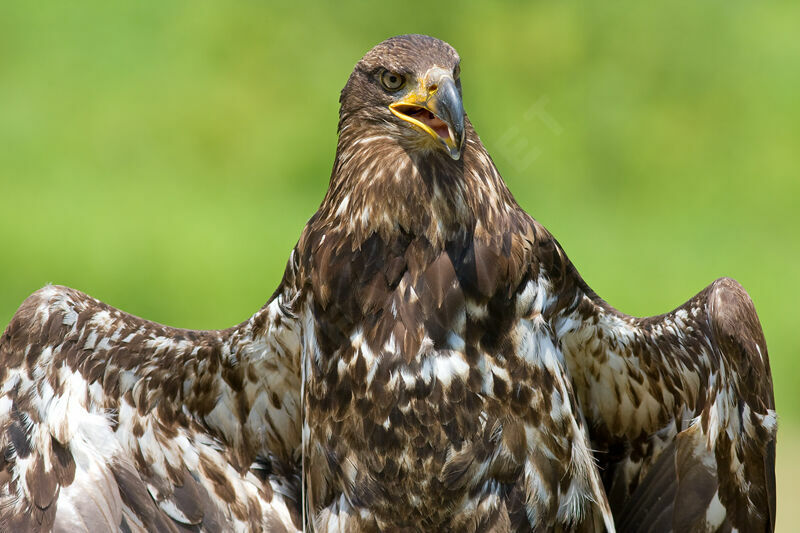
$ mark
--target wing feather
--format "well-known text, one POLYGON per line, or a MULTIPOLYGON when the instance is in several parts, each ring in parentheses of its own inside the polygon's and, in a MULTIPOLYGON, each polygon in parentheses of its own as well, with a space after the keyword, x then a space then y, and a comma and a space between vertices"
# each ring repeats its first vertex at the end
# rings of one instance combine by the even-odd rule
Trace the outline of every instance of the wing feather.
POLYGON ((612 508, 621 531, 660 530, 666 521, 674 531, 713 530, 733 528, 749 531, 773 531, 775 511, 774 449, 777 429, 772 382, 766 344, 752 300, 740 284, 729 278, 720 278, 676 310, 656 317, 636 318, 620 313, 596 295, 570 266, 567 282, 573 284, 575 298, 561 318, 557 330, 598 457, 612 508))
POLYGON ((288 530, 298 530, 299 406, 300 321, 294 313, 297 291, 292 284, 292 261, 284 282, 268 304, 246 322, 229 330, 199 331, 170 328, 124 313, 77 291, 50 285, 28 297, 0 339, 0 530, 28 531, 209 531, 281 526, 288 530))

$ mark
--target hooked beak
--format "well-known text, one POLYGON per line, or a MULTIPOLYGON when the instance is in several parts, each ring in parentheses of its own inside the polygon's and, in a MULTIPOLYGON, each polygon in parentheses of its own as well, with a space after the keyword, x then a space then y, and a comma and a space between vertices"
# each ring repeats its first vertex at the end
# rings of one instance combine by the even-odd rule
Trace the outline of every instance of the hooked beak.
POLYGON ((416 90, 410 92, 401 100, 390 104, 389 108, 394 115, 421 128, 442 144, 452 159, 456 160, 460 159, 464 141, 464 113, 462 101, 454 80, 450 72, 442 68, 434 67, 428 71, 416 90))

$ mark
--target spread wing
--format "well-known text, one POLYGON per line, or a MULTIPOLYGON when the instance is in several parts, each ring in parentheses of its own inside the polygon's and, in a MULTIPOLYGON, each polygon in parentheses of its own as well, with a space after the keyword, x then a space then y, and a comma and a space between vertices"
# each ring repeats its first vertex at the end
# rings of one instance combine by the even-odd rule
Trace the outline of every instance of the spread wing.
POLYGON ((299 392, 299 324, 293 305, 297 292, 285 283, 266 306, 239 327, 218 331, 192 331, 166 327, 126 314, 70 288, 49 286, 33 294, 19 308, 0 341, 0 531, 193 531, 298 529, 299 487, 297 451, 300 439, 299 392))
POLYGON ((661 316, 636 318, 620 313, 596 295, 570 266, 566 278, 574 290, 575 300, 556 328, 586 421, 619 531, 773 531, 775 520, 775 466, 776 416, 766 343, 752 301, 743 288, 731 278, 720 278, 676 310, 661 316))

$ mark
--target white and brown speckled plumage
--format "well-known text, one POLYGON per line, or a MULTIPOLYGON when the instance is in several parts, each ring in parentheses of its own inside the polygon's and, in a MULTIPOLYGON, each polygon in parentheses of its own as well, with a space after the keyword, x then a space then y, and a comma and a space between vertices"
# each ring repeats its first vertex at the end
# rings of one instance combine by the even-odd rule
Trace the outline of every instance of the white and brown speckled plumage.
POLYGON ((24 302, 0 341, 0 446, 4 451, 0 482, 0 524, 14 530, 294 530, 305 527, 318 531, 701 531, 774 529, 774 458, 776 423, 766 345, 751 300, 735 281, 722 278, 668 315, 639 319, 618 313, 588 288, 553 237, 518 207, 466 117, 463 148, 457 160, 432 142, 427 133, 394 116, 387 107, 396 99, 376 81, 383 68, 421 79, 431 67, 457 75, 459 57, 449 45, 425 36, 406 36, 382 42, 359 62, 342 94, 337 155, 327 196, 300 236, 279 289, 265 307, 242 325, 224 331, 196 332, 168 328, 127 315, 71 289, 47 286, 24 302))
POLYGON ((291 282, 291 267, 280 290, 265 307, 240 326, 222 331, 190 331, 165 327, 124 313, 72 289, 48 285, 24 301, 0 340, 0 449, 4 450, 0 489, 0 529, 4 531, 252 531, 261 525, 270 530, 296 530, 302 526, 297 510, 300 493, 298 445, 300 441, 299 371, 300 365, 300 329, 293 307, 297 293, 291 282))

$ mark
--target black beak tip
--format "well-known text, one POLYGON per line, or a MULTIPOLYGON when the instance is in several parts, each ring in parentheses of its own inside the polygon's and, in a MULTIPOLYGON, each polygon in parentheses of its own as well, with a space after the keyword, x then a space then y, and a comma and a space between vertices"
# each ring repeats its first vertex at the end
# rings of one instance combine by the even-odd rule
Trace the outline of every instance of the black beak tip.
POLYGON ((452 159, 459 160, 463 149, 465 129, 464 126, 464 112, 461 97, 452 78, 446 78, 440 82, 439 89, 437 106, 441 114, 440 118, 447 122, 449 127, 452 144, 449 142, 445 142, 448 153, 452 159))
POLYGON ((463 138, 463 134, 460 132, 454 132, 453 139, 454 142, 452 146, 448 143, 444 143, 446 148, 449 156, 454 160, 459 160, 462 154, 464 142, 463 138))

